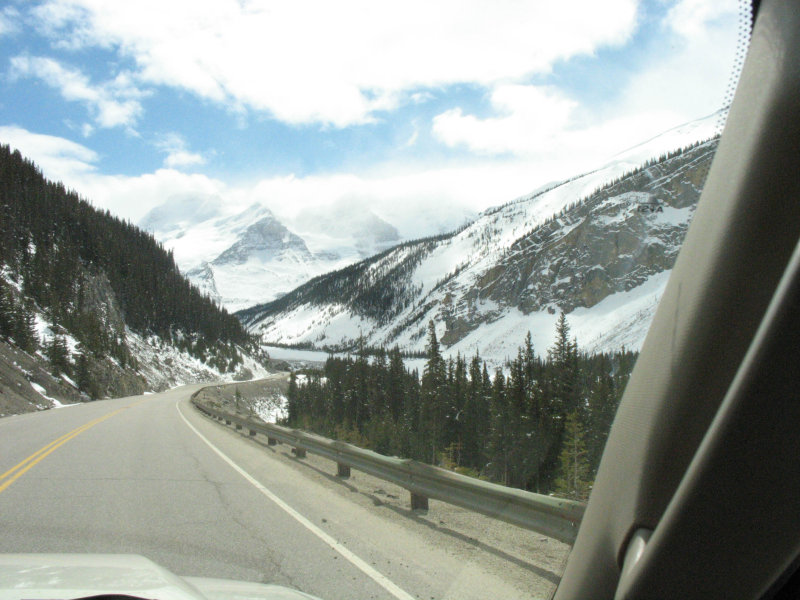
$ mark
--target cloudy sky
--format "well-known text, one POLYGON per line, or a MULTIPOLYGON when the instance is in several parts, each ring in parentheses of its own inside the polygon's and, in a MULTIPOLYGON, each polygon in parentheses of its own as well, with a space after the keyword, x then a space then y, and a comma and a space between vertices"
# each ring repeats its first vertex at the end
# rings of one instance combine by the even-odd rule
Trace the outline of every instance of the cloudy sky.
POLYGON ((99 206, 134 221, 169 198, 219 198, 232 208, 262 201, 282 216, 325 203, 369 204, 380 214, 409 215, 469 213, 513 199, 547 182, 599 166, 612 155, 669 128, 714 112, 723 102, 736 52, 739 2, 714 0, 563 0, 559 2, 503 0, 287 0, 106 0, 9 1, 0 3, 0 140, 34 159, 49 178, 60 179, 99 206))

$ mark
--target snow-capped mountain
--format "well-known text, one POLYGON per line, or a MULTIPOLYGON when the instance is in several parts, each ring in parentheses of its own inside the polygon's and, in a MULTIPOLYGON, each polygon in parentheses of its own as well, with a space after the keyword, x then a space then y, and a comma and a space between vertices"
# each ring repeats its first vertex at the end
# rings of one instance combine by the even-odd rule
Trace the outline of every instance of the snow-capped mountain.
POLYGON ((469 225, 453 233, 400 246, 310 282, 278 300, 237 314, 265 343, 310 344, 317 347, 348 347, 361 334, 369 345, 398 345, 405 350, 423 350, 427 323, 434 321, 440 341, 453 353, 472 354, 476 351, 497 362, 514 353, 529 329, 539 352, 550 346, 558 312, 565 312, 582 349, 587 351, 640 346, 687 229, 717 142, 695 143, 714 135, 718 114, 668 132, 619 155, 601 169, 552 186, 486 212, 469 225), (694 144, 684 151, 674 149, 694 144))
POLYGON ((268 262, 278 260, 286 260, 307 261, 313 258, 303 239, 291 232, 272 215, 268 214, 245 229, 237 241, 211 262, 217 266, 242 264, 251 260, 257 260, 261 262, 268 262))
POLYGON ((152 210, 140 221, 140 225, 153 233, 155 237, 174 253, 177 263, 191 281, 202 291, 230 310, 237 310, 277 298, 314 277, 350 264, 396 244, 400 239, 397 229, 370 211, 340 204, 305 212, 298 221, 307 225, 304 237, 289 229, 265 206, 256 202, 244 210, 227 215, 228 207, 220 197, 170 199, 163 205, 152 210))
MULTIPOLYGON (((213 259, 187 271, 186 276, 202 291, 229 308, 239 308, 252 305, 256 298, 276 298, 310 278, 336 266, 339 257, 328 254, 312 254, 303 239, 292 232, 276 219, 268 209, 261 207, 245 211, 257 220, 240 231, 234 242, 213 259)), ((244 221, 241 215, 237 215, 237 221, 244 221)))

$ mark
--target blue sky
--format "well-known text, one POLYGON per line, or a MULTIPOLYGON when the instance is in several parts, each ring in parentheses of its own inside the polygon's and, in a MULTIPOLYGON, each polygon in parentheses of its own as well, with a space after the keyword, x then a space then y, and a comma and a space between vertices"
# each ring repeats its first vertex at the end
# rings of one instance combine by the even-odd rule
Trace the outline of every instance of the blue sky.
POLYGON ((11 0, 0 9, 0 139, 36 160, 49 177, 63 180, 98 205, 136 222, 151 208, 177 197, 213 198, 233 210, 260 201, 288 219, 305 207, 348 202, 364 205, 406 227, 405 235, 429 233, 421 216, 435 204, 440 218, 428 226, 441 227, 470 213, 511 199, 548 182, 597 166, 617 152, 669 128, 719 109, 727 85, 737 41, 738 3, 709 0, 489 1, 466 4, 461 0, 378 2, 371 0, 213 1, 11 0))

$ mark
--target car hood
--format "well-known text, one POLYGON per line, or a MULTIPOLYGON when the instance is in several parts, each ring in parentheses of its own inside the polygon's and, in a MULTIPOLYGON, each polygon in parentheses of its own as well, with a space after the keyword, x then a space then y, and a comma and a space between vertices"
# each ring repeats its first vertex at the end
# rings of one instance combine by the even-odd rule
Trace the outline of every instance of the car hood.
POLYGON ((286 587, 229 580, 177 576, 146 558, 138 555, 78 554, 0 554, 0 599, 72 599, 111 594, 162 600, 299 600, 319 600, 314 597, 286 587))

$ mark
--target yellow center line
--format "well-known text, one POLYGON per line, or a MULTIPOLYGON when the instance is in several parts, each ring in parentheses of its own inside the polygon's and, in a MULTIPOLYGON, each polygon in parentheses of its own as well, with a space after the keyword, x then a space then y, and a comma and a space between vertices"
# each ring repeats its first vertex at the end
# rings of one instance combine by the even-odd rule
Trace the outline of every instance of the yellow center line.
POLYGON ((95 419, 65 434, 37 451, 1 475, 0 476, 0 494, 24 474, 58 448, 87 430, 125 410, 143 402, 148 399, 144 399, 133 404, 119 409, 101 417, 95 419))

